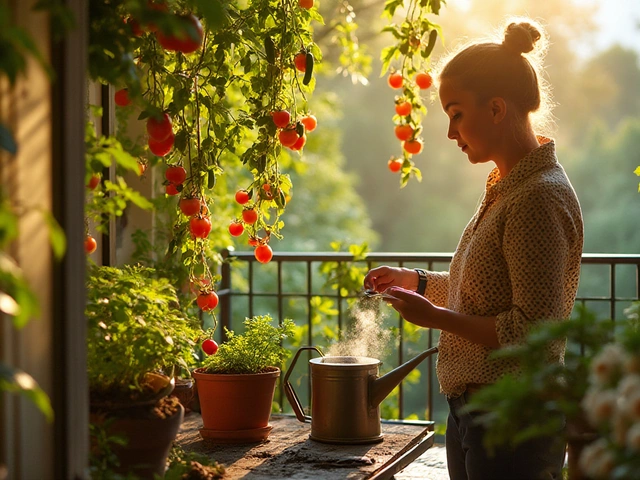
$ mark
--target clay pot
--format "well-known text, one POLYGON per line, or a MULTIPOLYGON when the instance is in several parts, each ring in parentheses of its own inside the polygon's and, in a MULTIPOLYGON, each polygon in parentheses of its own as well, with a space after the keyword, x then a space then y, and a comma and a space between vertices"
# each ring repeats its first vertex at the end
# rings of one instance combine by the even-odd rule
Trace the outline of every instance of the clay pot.
POLYGON ((173 390, 171 395, 177 398, 185 409, 185 413, 189 413, 192 409, 192 404, 195 398, 195 382, 191 379, 175 378, 175 386, 173 390))
POLYGON ((280 369, 275 368, 267 373, 249 374, 215 374, 203 373, 203 369, 197 369, 192 373, 196 382, 204 428, 199 431, 204 440, 216 443, 252 443, 266 440, 272 428, 269 422, 274 394, 277 380, 280 375, 280 369))
POLYGON ((184 407, 177 403, 178 411, 170 417, 164 418, 148 418, 132 416, 127 416, 123 410, 119 410, 117 415, 90 413, 90 423, 99 424, 104 423, 110 435, 116 435, 127 439, 126 445, 118 445, 114 444, 110 447, 119 460, 120 466, 116 469, 116 473, 126 474, 133 473, 139 478, 153 480, 156 476, 163 477, 166 469, 167 458, 172 444, 177 434, 184 417, 184 407))

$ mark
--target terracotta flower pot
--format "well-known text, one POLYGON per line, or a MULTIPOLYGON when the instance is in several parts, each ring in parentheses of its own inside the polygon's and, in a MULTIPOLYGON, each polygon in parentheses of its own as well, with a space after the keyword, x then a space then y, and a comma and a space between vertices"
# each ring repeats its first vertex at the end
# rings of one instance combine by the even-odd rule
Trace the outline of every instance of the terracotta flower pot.
POLYGON ((262 441, 267 438, 272 428, 269 422, 274 394, 277 380, 280 375, 280 369, 264 373, 252 374, 213 374, 203 373, 203 369, 196 369, 193 374, 197 387, 203 423, 203 428, 199 432, 204 439, 217 443, 249 443, 262 441))

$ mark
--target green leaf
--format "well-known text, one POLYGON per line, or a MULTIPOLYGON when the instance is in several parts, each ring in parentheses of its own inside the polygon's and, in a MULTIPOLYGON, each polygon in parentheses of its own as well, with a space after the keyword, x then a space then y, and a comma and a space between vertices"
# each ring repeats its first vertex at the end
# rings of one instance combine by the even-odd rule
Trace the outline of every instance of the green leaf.
POLYGON ((24 396, 33 402, 36 406, 45 416, 49 422, 53 421, 54 415, 49 398, 33 378, 22 370, 12 368, 4 364, 0 363, 0 391, 5 391, 11 393, 17 393, 24 396))
POLYGON ((0 148, 5 150, 14 155, 17 153, 17 145, 11 133, 4 125, 0 124, 0 148))
POLYGON ((193 3, 202 15, 210 31, 214 32, 218 30, 226 24, 228 20, 227 12, 224 10, 221 0, 193 0, 193 3))
POLYGON ((42 212, 45 221, 49 229, 49 236, 53 251, 54 256, 58 261, 62 259, 66 250, 66 237, 64 231, 51 213, 47 211, 42 212))

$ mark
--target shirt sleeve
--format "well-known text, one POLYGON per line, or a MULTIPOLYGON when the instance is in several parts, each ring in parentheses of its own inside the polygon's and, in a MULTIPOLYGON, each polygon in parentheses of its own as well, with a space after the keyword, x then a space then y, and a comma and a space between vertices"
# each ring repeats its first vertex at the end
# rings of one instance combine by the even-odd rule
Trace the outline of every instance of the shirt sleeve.
POLYGON ((425 297, 430 301, 437 306, 447 308, 448 306, 449 282, 449 272, 445 271, 441 272, 437 272, 427 271, 427 285, 425 293, 425 297))
POLYGON ((542 191, 528 195, 512 206, 505 224, 503 239, 503 251, 510 277, 512 293, 512 309, 497 314, 496 331, 500 345, 522 343, 534 323, 545 320, 560 320, 571 313, 566 312, 565 285, 572 250, 571 245, 577 238, 576 227, 569 211, 552 192, 542 191))

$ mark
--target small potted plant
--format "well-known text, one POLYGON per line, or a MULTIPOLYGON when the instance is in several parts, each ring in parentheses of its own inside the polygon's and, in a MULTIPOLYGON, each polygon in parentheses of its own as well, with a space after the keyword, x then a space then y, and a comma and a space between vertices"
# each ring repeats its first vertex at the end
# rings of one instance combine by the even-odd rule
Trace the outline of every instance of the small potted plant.
POLYGON ((187 369, 196 362, 194 339, 200 334, 197 322, 184 314, 179 305, 175 289, 167 279, 157 278, 155 270, 138 266, 125 266, 121 268, 92 266, 88 271, 86 316, 88 323, 87 363, 92 423, 104 425, 111 435, 123 435, 127 444, 114 449, 119 459, 121 472, 133 473, 146 479, 164 473, 168 453, 184 416, 184 409, 176 398, 167 398, 173 387, 173 368, 177 365, 187 369))
POLYGON ((272 428, 269 423, 276 383, 281 371, 280 367, 291 352, 281 345, 285 338, 293 335, 295 326, 292 320, 287 320, 275 327, 269 315, 247 318, 244 322, 245 332, 237 335, 232 331, 226 330, 228 340, 219 346, 209 343, 203 347, 210 355, 205 359, 203 366, 193 371, 199 397, 203 424, 200 434, 205 440, 217 443, 249 443, 262 441, 267 438, 272 428))

